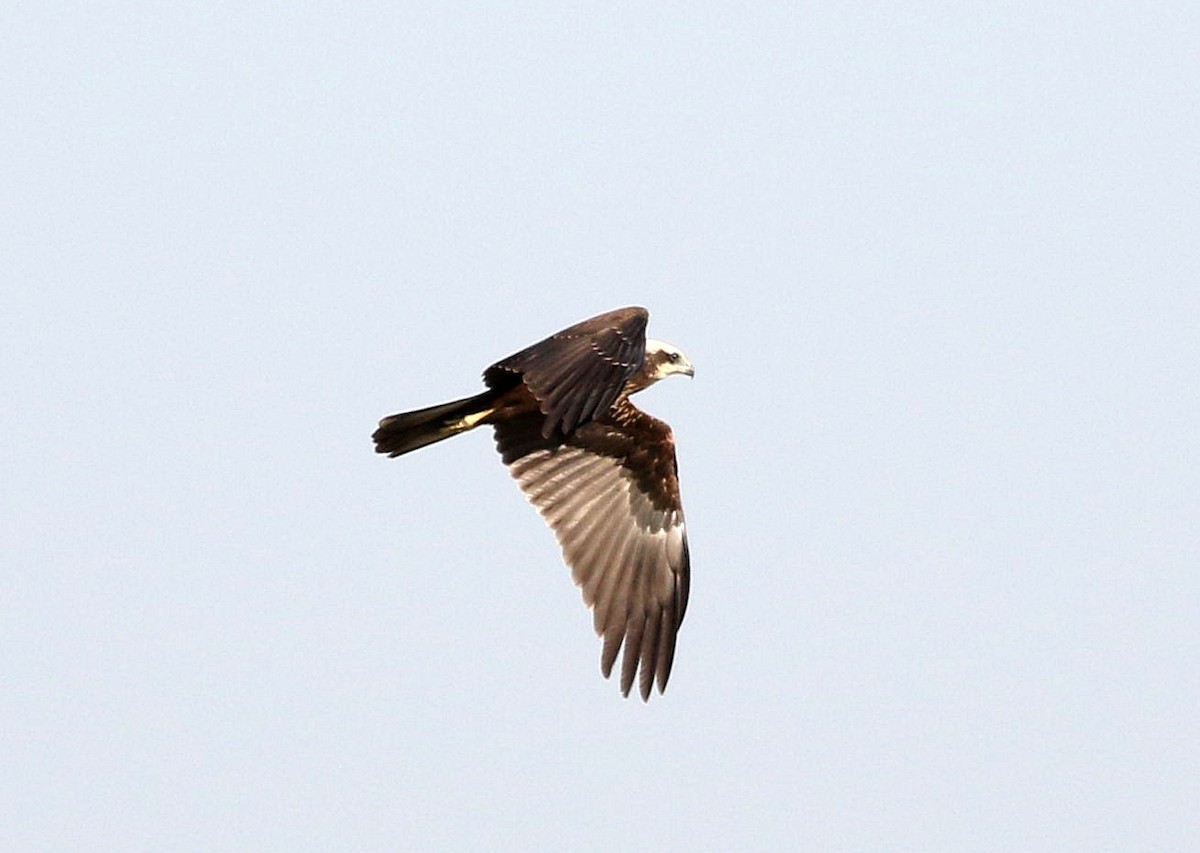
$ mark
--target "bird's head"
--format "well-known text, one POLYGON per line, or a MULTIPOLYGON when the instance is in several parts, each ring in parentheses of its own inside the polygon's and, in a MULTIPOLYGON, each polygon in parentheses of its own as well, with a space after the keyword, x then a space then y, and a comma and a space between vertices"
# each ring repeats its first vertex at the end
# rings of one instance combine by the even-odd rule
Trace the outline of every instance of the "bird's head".
POLYGON ((644 365, 643 368, 649 381, 647 385, 675 374, 682 374, 690 377, 694 375, 694 368, 691 362, 681 350, 674 346, 658 340, 647 339, 644 365))

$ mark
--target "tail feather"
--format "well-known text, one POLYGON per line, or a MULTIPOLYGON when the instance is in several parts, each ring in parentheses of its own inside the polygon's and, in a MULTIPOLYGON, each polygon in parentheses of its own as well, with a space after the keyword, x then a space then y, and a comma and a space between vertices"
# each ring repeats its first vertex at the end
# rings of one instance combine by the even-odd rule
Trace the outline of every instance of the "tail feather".
POLYGON ((489 390, 479 395, 415 411, 391 415, 380 421, 379 427, 372 436, 376 446, 376 452, 395 457, 448 438, 477 426, 491 410, 495 399, 495 392, 489 390))

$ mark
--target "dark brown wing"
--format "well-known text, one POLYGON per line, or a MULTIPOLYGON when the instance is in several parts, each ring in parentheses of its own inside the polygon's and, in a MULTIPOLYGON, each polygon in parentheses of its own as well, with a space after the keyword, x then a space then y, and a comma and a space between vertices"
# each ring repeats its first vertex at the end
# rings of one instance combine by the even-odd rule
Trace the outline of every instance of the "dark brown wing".
POLYGON ((641 366, 645 353, 645 333, 649 314, 644 308, 632 307, 612 311, 578 323, 496 363, 485 371, 484 380, 489 388, 507 390, 518 375, 538 400, 545 417, 540 429, 544 437, 570 434, 575 427, 608 410, 623 389, 626 382, 641 366))
POLYGON ((639 692, 647 700, 655 681, 660 693, 665 689, 673 663, 676 635, 686 610, 690 572, 684 517, 680 502, 673 438, 669 427, 622 399, 610 414, 581 426, 565 439, 543 437, 539 418, 527 416, 495 424, 497 446, 510 472, 556 534, 585 602, 594 609, 594 629, 603 639, 601 669, 608 678, 622 645, 621 690, 626 696, 640 667, 639 692))

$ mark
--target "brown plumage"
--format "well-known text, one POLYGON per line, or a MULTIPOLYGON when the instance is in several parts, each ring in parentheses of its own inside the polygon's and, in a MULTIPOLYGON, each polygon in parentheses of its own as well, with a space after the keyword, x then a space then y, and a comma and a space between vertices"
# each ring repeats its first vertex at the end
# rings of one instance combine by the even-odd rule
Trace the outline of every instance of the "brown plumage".
POLYGON ((476 396, 383 419, 373 437, 378 451, 395 457, 483 424, 492 425, 501 457, 525 494, 555 532, 585 602, 593 608, 595 630, 603 640, 601 670, 608 678, 623 646, 620 688, 627 696, 637 675, 641 697, 647 700, 655 682, 664 691, 673 663, 676 636, 687 606, 690 566, 673 439, 669 426, 636 408, 628 396, 673 373, 694 374, 691 364, 677 348, 644 338, 649 312, 633 306, 609 312, 576 324, 491 366, 483 373, 487 390, 476 396))

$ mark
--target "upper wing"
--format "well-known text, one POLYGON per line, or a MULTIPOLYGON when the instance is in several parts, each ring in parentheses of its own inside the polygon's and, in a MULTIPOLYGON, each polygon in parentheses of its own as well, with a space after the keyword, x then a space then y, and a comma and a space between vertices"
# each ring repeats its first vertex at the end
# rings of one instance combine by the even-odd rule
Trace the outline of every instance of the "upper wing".
POLYGON ((494 364, 485 371, 484 380, 490 388, 507 388, 518 375, 537 399, 545 418, 540 427, 547 438, 555 433, 568 434, 577 426, 608 410, 624 387, 626 382, 641 366, 645 353, 645 333, 649 314, 644 308, 633 307, 615 310, 581 322, 494 364))
POLYGON ((640 665, 639 692, 647 700, 654 682, 664 691, 673 663, 676 636, 686 609, 689 586, 689 555, 677 478, 673 438, 667 425, 645 414, 624 400, 610 417, 585 424, 565 439, 548 439, 541 435, 539 419, 530 416, 495 424, 497 447, 522 489, 556 533, 569 567, 586 603, 594 608, 595 631, 604 638, 601 666, 605 678, 609 676, 622 645, 621 690, 627 696, 640 665))

